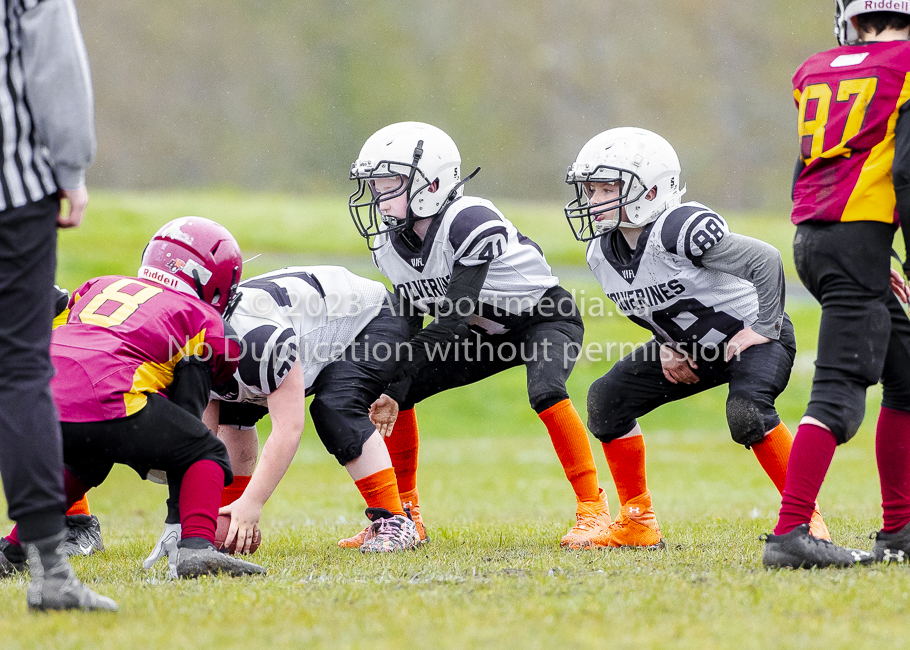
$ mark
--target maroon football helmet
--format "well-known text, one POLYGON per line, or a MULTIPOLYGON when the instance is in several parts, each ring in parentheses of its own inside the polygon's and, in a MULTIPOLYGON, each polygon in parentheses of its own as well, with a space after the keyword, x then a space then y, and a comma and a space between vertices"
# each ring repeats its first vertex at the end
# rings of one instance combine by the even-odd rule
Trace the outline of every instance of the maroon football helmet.
POLYGON ((168 222, 154 235, 143 254, 138 276, 186 293, 197 296, 227 318, 236 302, 237 288, 242 273, 242 258, 239 246, 229 231, 218 223, 201 217, 187 216, 168 222))

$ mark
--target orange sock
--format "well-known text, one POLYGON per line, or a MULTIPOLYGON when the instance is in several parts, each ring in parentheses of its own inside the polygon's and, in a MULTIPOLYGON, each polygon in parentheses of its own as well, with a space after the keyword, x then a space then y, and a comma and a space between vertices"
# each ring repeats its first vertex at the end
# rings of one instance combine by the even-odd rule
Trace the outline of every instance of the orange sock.
POLYGON ((399 490, 394 468, 387 468, 356 481, 355 484, 361 493, 368 507, 383 508, 397 515, 404 515, 399 494, 399 490))
POLYGON ((393 466, 399 490, 403 493, 416 489, 416 474, 418 462, 419 436, 415 410, 413 408, 408 410, 399 412, 392 434, 385 441, 393 466))
POLYGON ((758 461, 777 489, 782 494, 784 489, 789 457, 793 442, 793 438, 786 425, 782 422, 767 434, 762 441, 751 447, 758 461))
POLYGON ((578 501, 598 501, 600 497, 596 468, 585 428, 577 412, 569 399, 565 399, 539 414, 550 435, 553 446, 576 495, 578 501))
POLYGON ((90 511, 87 496, 83 496, 79 501, 75 502, 67 512, 66 515, 91 515, 90 511))
POLYGON ((620 505, 625 505, 629 500, 647 492, 645 443, 642 435, 637 435, 627 438, 621 438, 602 445, 618 494, 620 505))
POLYGON ((221 507, 228 505, 240 498, 251 480, 251 476, 235 476, 233 482, 224 489, 222 494, 221 507))

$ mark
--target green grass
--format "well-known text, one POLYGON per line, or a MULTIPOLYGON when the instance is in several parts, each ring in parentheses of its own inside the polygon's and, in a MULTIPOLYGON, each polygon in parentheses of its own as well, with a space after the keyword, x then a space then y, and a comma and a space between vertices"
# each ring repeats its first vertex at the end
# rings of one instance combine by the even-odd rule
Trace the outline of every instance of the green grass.
MULTIPOLYGON (((434 541, 419 551, 388 557, 366 557, 336 548, 335 541, 363 527, 362 500, 344 470, 324 451, 308 425, 299 454, 263 514, 264 543, 255 558, 270 569, 268 578, 166 582, 164 566, 146 574, 139 566, 161 529, 166 491, 119 467, 89 498, 104 527, 106 554, 73 560, 78 574, 122 604, 118 616, 26 613, 23 581, 0 581, 5 610, 0 619, 0 648, 354 648, 487 648, 706 648, 901 647, 910 630, 906 615, 910 574, 898 566, 844 571, 768 572, 761 568, 759 534, 772 528, 780 498, 752 455, 731 441, 725 424, 723 387, 660 409, 641 420, 648 448, 649 483, 669 547, 663 552, 561 552, 556 544, 573 519, 574 499, 541 423, 527 405, 524 372, 517 368, 475 385, 434 397, 418 407, 422 435, 419 480, 423 513, 434 541)), ((245 250, 266 253, 246 276, 283 264, 322 262, 353 264, 368 258, 345 213, 343 198, 319 200, 214 193, 123 196, 96 192, 84 230, 61 235, 61 283, 71 288, 93 273, 133 272, 144 242, 160 223, 181 214, 199 213, 231 226, 245 250)), ((869 395, 869 417, 856 439, 838 451, 819 499, 836 542, 871 548, 867 534, 880 526, 872 431, 879 392, 869 395)), ((573 242, 556 206, 512 206, 516 224, 542 244, 570 289, 591 297, 600 291, 583 267, 581 244, 573 242)), ((809 395, 819 312, 811 301, 795 300, 789 305, 801 349, 790 385, 777 404, 784 419, 794 430, 809 395)), ((645 341, 644 332, 619 316, 587 317, 587 343, 645 341)), ((733 217, 734 229, 772 240, 789 257, 790 226, 782 215, 733 217)), ((580 361, 568 385, 577 407, 583 411, 587 388, 613 361, 580 361)), ((615 513, 619 507, 599 445, 592 440, 601 480, 615 513)))

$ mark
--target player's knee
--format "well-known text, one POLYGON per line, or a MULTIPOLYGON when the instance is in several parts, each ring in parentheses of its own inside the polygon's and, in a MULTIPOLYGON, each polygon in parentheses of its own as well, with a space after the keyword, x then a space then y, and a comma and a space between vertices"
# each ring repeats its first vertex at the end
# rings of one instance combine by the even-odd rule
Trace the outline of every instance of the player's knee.
POLYGON ((768 429, 761 409, 752 396, 744 392, 731 392, 728 398, 726 406, 726 413, 728 424, 733 440, 747 448, 761 441, 768 429))
POLYGON ((367 420, 364 428, 361 423, 347 416, 344 409, 340 409, 328 404, 317 395, 313 400, 310 406, 310 412, 317 434, 328 452, 335 457, 339 464, 343 466, 361 456, 364 443, 374 430, 367 420), (357 431, 361 427, 364 431, 357 431))
POLYGON ((224 484, 226 486, 233 482, 234 477, 227 449, 224 443, 213 434, 210 434, 210 438, 207 440, 207 444, 198 460, 209 460, 218 464, 223 470, 225 475, 224 484))
POLYGON ((611 378, 609 373, 593 383, 589 389, 587 397, 588 429, 600 442, 607 443, 626 435, 634 427, 635 419, 624 412, 622 408, 622 402, 615 399, 621 386, 611 378))

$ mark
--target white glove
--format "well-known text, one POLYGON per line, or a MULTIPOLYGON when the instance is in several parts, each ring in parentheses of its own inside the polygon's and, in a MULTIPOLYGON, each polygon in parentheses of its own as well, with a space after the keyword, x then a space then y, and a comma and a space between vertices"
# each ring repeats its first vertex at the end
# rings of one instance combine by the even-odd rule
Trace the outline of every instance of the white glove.
POLYGON ((169 578, 173 579, 177 579, 177 556, 178 550, 177 545, 181 538, 181 524, 168 524, 166 523, 162 534, 150 554, 143 562, 143 569, 147 570, 151 569, 158 560, 167 555, 169 569, 169 578))

